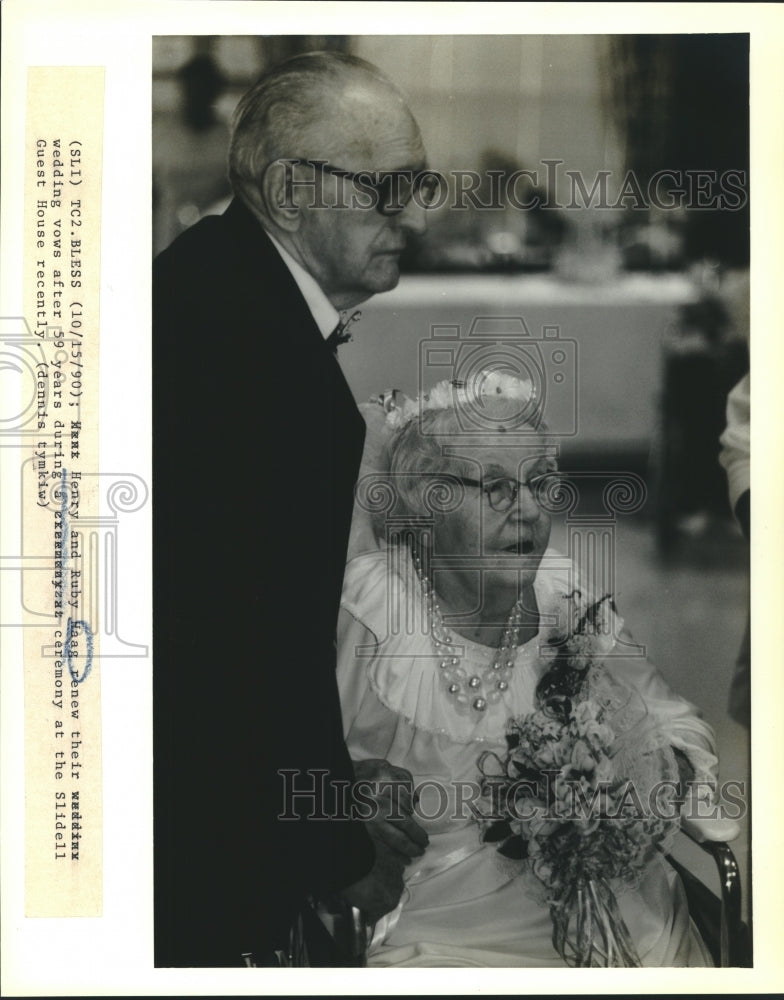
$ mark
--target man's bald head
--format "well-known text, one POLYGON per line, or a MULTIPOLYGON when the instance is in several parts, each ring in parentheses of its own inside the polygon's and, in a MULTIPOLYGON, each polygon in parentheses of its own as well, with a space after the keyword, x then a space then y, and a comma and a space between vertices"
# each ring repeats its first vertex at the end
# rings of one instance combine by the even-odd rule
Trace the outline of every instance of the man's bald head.
MULTIPOLYGON (((371 166, 370 157, 383 156, 385 136, 407 134, 413 143, 421 143, 418 127, 402 96, 393 83, 371 64, 354 56, 331 52, 315 52, 296 56, 280 64, 262 76, 244 96, 235 110, 229 157, 229 177, 236 193, 247 202, 258 205, 258 195, 267 166, 282 158, 326 159, 348 169, 362 170, 371 166)), ((371 164, 377 168, 394 168, 398 164, 371 164)))

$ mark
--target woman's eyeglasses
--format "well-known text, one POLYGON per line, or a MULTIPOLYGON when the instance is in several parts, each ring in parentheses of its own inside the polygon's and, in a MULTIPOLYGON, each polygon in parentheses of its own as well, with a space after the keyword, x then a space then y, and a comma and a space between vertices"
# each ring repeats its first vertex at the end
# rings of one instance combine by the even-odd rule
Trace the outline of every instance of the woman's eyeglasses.
POLYGON ((357 205, 352 207, 373 208, 383 216, 391 216, 403 212, 413 197, 418 206, 424 208, 432 207, 439 191, 441 180, 436 172, 428 170, 415 171, 410 169, 387 171, 367 171, 353 172, 333 166, 322 160, 298 159, 290 162, 300 165, 309 165, 321 172, 343 178, 355 182, 361 193, 371 200, 369 204, 357 205))
POLYGON ((452 477, 464 485, 480 488, 485 494, 489 504, 492 509, 499 512, 506 512, 515 504, 521 487, 528 489, 536 502, 540 507, 546 507, 546 499, 550 497, 551 501, 555 499, 553 493, 563 481, 563 475, 555 471, 549 471, 533 477, 524 483, 508 478, 499 478, 488 482, 457 476, 452 477))

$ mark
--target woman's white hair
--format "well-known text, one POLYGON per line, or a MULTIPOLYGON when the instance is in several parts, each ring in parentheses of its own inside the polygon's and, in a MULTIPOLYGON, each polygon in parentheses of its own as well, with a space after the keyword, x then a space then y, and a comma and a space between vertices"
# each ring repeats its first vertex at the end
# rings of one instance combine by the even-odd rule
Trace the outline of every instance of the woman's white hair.
POLYGON ((542 423, 521 415, 519 401, 512 399, 491 401, 485 413, 485 426, 479 438, 472 432, 470 424, 466 428, 456 407, 424 411, 418 419, 411 420, 394 433, 387 444, 384 464, 388 470, 391 489, 395 497, 394 516, 413 522, 431 515, 439 516, 439 507, 443 506, 450 491, 448 480, 444 479, 440 489, 437 484, 439 475, 476 478, 478 471, 475 461, 449 452, 469 437, 474 443, 478 440, 489 448, 510 443, 509 436, 527 432, 537 438, 546 429, 542 423), (493 417, 499 421, 497 431, 490 429, 489 424, 493 417))

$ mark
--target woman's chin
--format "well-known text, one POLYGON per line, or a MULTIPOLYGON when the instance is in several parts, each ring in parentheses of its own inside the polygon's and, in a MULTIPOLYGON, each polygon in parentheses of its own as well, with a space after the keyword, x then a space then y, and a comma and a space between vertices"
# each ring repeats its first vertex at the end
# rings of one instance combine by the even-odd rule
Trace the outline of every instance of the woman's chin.
POLYGON ((534 566, 527 559, 511 560, 515 565, 501 566, 496 565, 484 571, 486 591, 499 595, 503 594, 508 597, 511 606, 521 595, 521 589, 532 586, 537 574, 539 561, 538 557, 534 566))

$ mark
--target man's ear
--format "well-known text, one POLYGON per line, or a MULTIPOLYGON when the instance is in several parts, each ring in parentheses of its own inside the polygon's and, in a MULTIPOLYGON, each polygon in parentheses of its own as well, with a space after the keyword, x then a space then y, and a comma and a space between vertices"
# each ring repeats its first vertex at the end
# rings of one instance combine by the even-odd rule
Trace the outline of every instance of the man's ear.
POLYGON ((263 175, 261 194, 264 204, 264 214, 281 229, 291 232, 297 231, 301 223, 301 210, 294 197, 293 171, 294 167, 291 161, 279 160, 268 165, 263 175))

